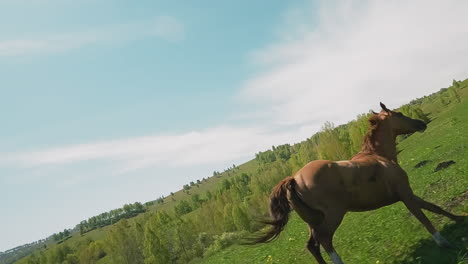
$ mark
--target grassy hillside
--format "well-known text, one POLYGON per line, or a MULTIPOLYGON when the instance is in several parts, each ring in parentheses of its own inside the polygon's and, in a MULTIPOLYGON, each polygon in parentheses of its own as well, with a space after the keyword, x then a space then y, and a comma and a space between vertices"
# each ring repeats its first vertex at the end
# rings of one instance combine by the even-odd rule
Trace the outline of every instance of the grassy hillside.
MULTIPOLYGON (((211 191, 215 190, 222 180, 245 173, 250 173, 258 167, 257 163, 254 159, 236 167, 236 170, 228 170, 216 176, 208 176, 199 184, 193 185, 187 193, 183 189, 176 191, 171 195, 162 198, 162 203, 157 203, 156 200, 150 202, 151 205, 145 206, 148 213, 156 212, 160 210, 164 210, 171 211, 178 202, 184 200, 189 200, 191 196, 197 194, 203 197, 205 196, 207 191, 211 191)), ((30 245, 26 245, 22 248, 11 252, 0 254, 0 264, 10 264, 24 256, 30 255, 33 251, 44 251, 44 243, 46 246, 45 252, 50 248, 54 248, 57 244, 65 244, 74 247, 84 243, 88 243, 91 241, 103 240, 109 232, 113 225, 110 225, 95 229, 82 235, 80 233, 76 228, 71 235, 63 242, 59 241, 58 243, 51 238, 39 245, 32 244, 30 245)), ((140 214, 132 218, 132 220, 139 221, 144 217, 144 214, 140 214)))
MULTIPOLYGON (((353 124, 368 126, 364 115, 360 120, 316 134, 302 143, 291 146, 281 146, 257 156, 257 158, 219 175, 211 177, 185 191, 181 190, 163 199, 163 203, 148 205, 146 213, 140 214, 126 222, 95 229, 82 235, 75 231, 71 237, 59 245, 49 243, 47 248, 36 252, 36 262, 30 257, 24 258, 17 263, 52 263, 50 255, 64 255, 66 260, 61 263, 124 263, 123 259, 116 262, 116 244, 123 251, 131 247, 133 251, 124 257, 132 263, 142 263, 135 260, 133 254, 146 259, 155 254, 162 254, 154 244, 153 233, 166 232, 158 235, 166 240, 160 245, 168 247, 169 259, 176 263, 239 263, 312 263, 312 258, 304 247, 308 235, 306 226, 294 213, 286 229, 279 239, 271 244, 249 247, 229 244, 247 230, 254 231, 259 227, 253 224, 255 218, 263 215, 266 210, 266 198, 272 186, 282 177, 288 176, 310 159, 329 157, 338 159, 349 156, 355 150, 356 140, 350 137, 362 139, 362 132, 352 134, 353 124), (191 202, 197 194, 203 199, 202 204, 191 211, 181 214, 174 213, 174 208, 183 201, 191 202), (162 211, 169 213, 172 220, 163 226, 158 222, 162 211), (238 182, 243 175, 249 175, 249 182, 238 182), (341 150, 337 152, 329 152, 328 148, 341 150), (241 222, 232 223, 231 216, 241 222), (87 255, 90 261, 83 262, 87 255), (183 258, 173 254, 183 254, 183 258), (214 194, 211 199, 208 192, 214 194)), ((399 145, 399 162, 408 173, 415 193, 456 213, 467 212, 468 166, 468 79, 446 90, 412 101, 411 105, 428 114, 431 120, 425 133, 417 133, 401 141, 399 145), (433 172, 439 162, 452 160, 456 163, 441 171, 433 172), (414 167, 423 160, 425 165, 414 167)), ((468 244, 468 223, 455 225, 446 219, 428 213, 430 218, 448 239, 461 248, 458 252, 438 249, 424 229, 400 203, 376 211, 361 213, 349 213, 335 235, 335 247, 346 263, 456 263, 463 260, 468 244)))
MULTIPOLYGON (((422 225, 412 216, 401 202, 375 211, 360 213, 348 213, 335 236, 335 248, 346 263, 418 263, 429 264, 452 263, 468 263, 468 222, 461 224, 455 224, 447 219, 431 213, 426 213, 444 236, 461 249, 457 250, 447 250, 438 248, 422 225)), ((400 143, 397 148, 401 151, 398 158, 401 165, 409 174, 411 184, 416 194, 449 210, 459 214, 468 212, 468 101, 465 94, 461 94, 463 101, 449 106, 439 112, 432 104, 425 106, 433 111, 428 129, 423 133, 416 133, 400 143), (450 160, 457 162, 446 169, 434 172, 438 164, 450 160), (422 167, 414 167, 422 161, 426 161, 422 167)), ((269 244, 253 246, 232 246, 212 256, 197 262, 205 264, 229 263, 314 263, 311 256, 304 247, 308 237, 308 228, 295 213, 287 227, 278 240, 269 244)))
MULTIPOLYGON (((141 221, 150 214, 159 211, 172 211, 177 203, 184 200, 190 200, 193 195, 200 195, 203 199, 206 195, 207 191, 215 192, 222 180, 241 175, 242 173, 246 173, 250 174, 258 168, 258 164, 256 160, 251 160, 241 165, 237 166, 235 170, 229 169, 214 176, 207 176, 200 184, 196 184, 187 191, 183 189, 175 192, 171 195, 162 198, 162 202, 159 203, 155 200, 150 202, 151 205, 146 206, 147 213, 141 214, 131 218, 131 224, 141 221)), ((105 239, 115 224, 95 229, 82 235, 76 230, 64 241, 56 242, 49 238, 45 243, 48 247, 42 247, 32 246, 28 248, 30 252, 47 252, 51 249, 53 249, 58 245, 65 245, 74 248, 80 247, 84 244, 87 244, 91 241, 101 241, 105 239)), ((14 252, 0 257, 0 264, 5 264, 16 263, 17 258, 14 252)), ((108 258, 105 257, 97 261, 102 264, 111 263, 108 258)), ((20 256, 30 255, 32 253, 26 253, 22 250, 15 253, 20 256)))

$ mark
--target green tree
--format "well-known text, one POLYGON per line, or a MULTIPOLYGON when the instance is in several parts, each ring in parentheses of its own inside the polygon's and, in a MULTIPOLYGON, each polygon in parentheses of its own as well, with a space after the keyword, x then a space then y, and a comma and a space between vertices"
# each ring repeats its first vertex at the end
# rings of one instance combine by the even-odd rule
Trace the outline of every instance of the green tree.
POLYGON ((353 154, 359 152, 361 148, 363 139, 369 127, 368 118, 369 120, 369 115, 367 114, 362 114, 357 116, 357 118, 349 123, 348 127, 351 146, 351 151, 353 154))
POLYGON ((133 208, 136 213, 140 213, 145 211, 145 209, 142 203, 138 202, 136 202, 133 204, 133 208))
POLYGON ((193 194, 191 198, 192 200, 193 208, 197 208, 200 207, 200 206, 203 201, 203 199, 202 201, 199 194, 193 194))
POLYGON ((298 163, 299 161, 298 167, 301 167, 307 163, 313 160, 317 159, 317 152, 315 148, 315 144, 313 142, 309 137, 307 140, 301 143, 298 152, 298 163))
POLYGON ((65 262, 64 260, 63 264, 81 264, 81 262, 80 262, 78 257, 74 254, 67 254, 66 257, 65 262))
POLYGON ((166 232, 169 224, 172 220, 168 214, 164 212, 157 212, 155 216, 151 217, 145 226, 144 235, 144 254, 145 258, 144 263, 147 264, 156 264, 171 263, 171 254, 170 250, 171 246, 170 240, 168 240, 168 236, 166 232))
POLYGON ((143 263, 144 259, 142 249, 143 247, 141 238, 139 239, 140 236, 134 226, 131 226, 127 219, 122 219, 116 224, 111 228, 106 239, 106 247, 110 257, 111 263, 134 264, 138 264, 143 263))
POLYGON ((81 250, 81 252, 79 256, 79 263, 82 264, 93 264, 97 263, 98 260, 106 256, 108 254, 104 251, 105 246, 103 241, 91 241, 85 248, 81 250))
POLYGON ((213 196, 211 192, 209 191, 207 191, 206 194, 207 200, 213 199, 212 198, 213 196))
POLYGON ((344 137, 339 133, 340 131, 334 127, 333 123, 326 122, 322 128, 321 132, 318 135, 318 143, 316 147, 318 154, 321 159, 330 160, 343 160, 349 158, 350 154, 349 146, 349 142, 339 139, 344 137))
POLYGON ((224 230, 228 232, 231 232, 236 230, 236 226, 234 222, 232 213, 233 211, 233 207, 231 203, 229 203, 224 205, 223 219, 224 225, 224 230))
POLYGON ((124 212, 126 216, 126 217, 130 217, 132 213, 132 206, 129 204, 125 204, 123 207, 124 212))
POLYGON ((221 189, 220 187, 221 192, 223 192, 230 189, 231 185, 231 182, 229 180, 225 179, 223 179, 223 181, 221 183, 221 189))
POLYGON ((146 228, 145 231, 145 240, 144 253, 145 257, 144 262, 146 264, 170 263, 170 254, 164 246, 157 234, 154 230, 146 228))
POLYGON ((193 210, 189 203, 185 200, 183 200, 178 203, 178 204, 175 205, 174 209, 177 216, 180 216, 188 213, 192 211, 193 210))
POLYGON ((232 216, 235 227, 236 225, 237 230, 250 230, 250 220, 247 214, 243 208, 238 205, 233 205, 232 210, 232 216))
POLYGON ((159 204, 163 204, 164 202, 164 198, 162 197, 160 197, 156 199, 156 202, 159 204))
POLYGON ((63 244, 60 244, 50 250, 47 255, 47 263, 62 263, 66 261, 67 259, 67 255, 72 254, 74 253, 72 249, 68 246, 63 244))
POLYGON ((85 226, 83 222, 83 220, 79 225, 80 236, 81 234, 82 236, 85 232, 85 226))

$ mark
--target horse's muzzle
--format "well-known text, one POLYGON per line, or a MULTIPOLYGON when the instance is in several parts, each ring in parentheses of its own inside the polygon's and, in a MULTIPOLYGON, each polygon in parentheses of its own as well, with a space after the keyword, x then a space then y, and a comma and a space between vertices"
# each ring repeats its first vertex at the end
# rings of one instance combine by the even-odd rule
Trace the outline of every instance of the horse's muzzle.
POLYGON ((427 125, 422 121, 420 121, 420 123, 418 125, 418 131, 423 132, 427 129, 427 125))

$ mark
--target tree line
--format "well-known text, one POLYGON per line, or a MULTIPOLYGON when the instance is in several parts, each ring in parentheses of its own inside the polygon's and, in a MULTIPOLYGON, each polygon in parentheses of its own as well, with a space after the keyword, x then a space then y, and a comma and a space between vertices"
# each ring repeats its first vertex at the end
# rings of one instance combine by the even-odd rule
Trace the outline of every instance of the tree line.
POLYGON ((115 223, 124 218, 128 218, 133 217, 137 215, 146 211, 145 206, 139 202, 136 202, 132 204, 126 204, 121 208, 119 208, 102 213, 96 216, 90 217, 89 219, 81 221, 78 226, 81 236, 85 233, 93 230, 99 228, 115 223))

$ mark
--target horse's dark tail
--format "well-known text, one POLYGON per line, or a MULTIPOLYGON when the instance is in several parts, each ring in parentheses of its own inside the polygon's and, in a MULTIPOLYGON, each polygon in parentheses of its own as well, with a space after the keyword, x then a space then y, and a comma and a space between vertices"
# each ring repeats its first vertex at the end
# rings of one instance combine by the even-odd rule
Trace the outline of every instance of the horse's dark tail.
POLYGON ((293 177, 288 177, 284 179, 274 187, 270 195, 270 213, 271 219, 260 221, 265 224, 271 225, 270 229, 264 233, 257 237, 252 238, 247 242, 242 243, 244 244, 248 244, 267 243, 275 240, 282 231, 286 225, 289 219, 289 215, 292 209, 292 207, 289 200, 292 195, 297 196, 295 192, 295 188, 296 183, 293 177))

